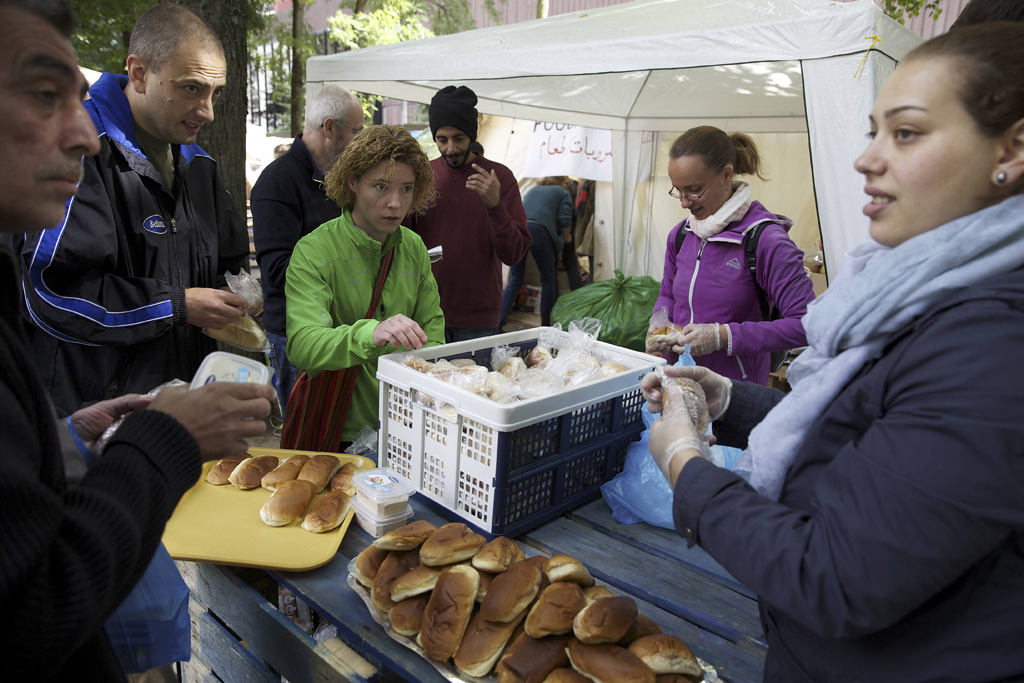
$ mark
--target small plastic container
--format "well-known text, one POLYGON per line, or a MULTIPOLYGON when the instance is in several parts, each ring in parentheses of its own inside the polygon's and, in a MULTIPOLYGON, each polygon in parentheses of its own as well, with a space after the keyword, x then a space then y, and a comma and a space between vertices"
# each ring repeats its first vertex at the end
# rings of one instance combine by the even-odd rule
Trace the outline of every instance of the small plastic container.
POLYGON ((255 383, 267 384, 270 380, 270 372, 267 366, 257 361, 232 353, 215 351, 206 356, 194 376, 190 385, 190 389, 195 389, 215 381, 230 382, 255 383))
POLYGON ((358 495, 350 502, 356 514, 356 523, 376 539, 388 532, 405 525, 414 513, 412 507, 406 502, 401 512, 389 516, 377 517, 358 495))
POLYGON ((384 467, 356 473, 353 478, 353 482, 357 490, 357 500, 361 502, 366 511, 378 519, 388 519, 403 514, 408 506, 408 498, 415 490, 410 483, 395 471, 389 468, 384 467))

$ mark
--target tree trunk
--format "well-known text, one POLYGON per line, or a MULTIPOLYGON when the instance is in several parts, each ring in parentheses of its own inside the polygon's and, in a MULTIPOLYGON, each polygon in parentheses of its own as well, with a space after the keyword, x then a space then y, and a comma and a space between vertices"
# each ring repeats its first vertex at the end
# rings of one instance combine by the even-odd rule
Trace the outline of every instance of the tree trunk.
POLYGON ((305 33, 304 16, 304 0, 293 0, 292 45, 291 92, 290 100, 291 136, 296 136, 302 132, 303 128, 304 77, 304 65, 302 57, 302 45, 305 33))
POLYGON ((246 184, 245 171, 247 99, 248 89, 247 32, 248 0, 180 0, 176 3, 188 6, 204 19, 221 41, 227 65, 227 87, 215 107, 215 121, 203 127, 196 142, 217 161, 220 179, 232 196, 236 209, 242 217, 246 217, 246 184))
POLYGON ((549 9, 549 0, 537 0, 537 13, 536 18, 540 19, 548 17, 549 9))

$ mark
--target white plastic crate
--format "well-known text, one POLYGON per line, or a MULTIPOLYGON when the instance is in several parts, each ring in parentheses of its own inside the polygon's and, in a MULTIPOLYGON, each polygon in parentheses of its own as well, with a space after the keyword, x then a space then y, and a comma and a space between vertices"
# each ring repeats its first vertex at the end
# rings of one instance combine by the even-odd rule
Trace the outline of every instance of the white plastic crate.
MULTIPOLYGON (((630 370, 545 397, 500 404, 419 372, 385 355, 378 362, 380 409, 379 448, 380 465, 390 467, 409 480, 425 500, 490 534, 516 535, 596 496, 601 485, 621 470, 627 446, 642 432, 640 381, 646 373, 665 363, 663 359, 597 341, 596 347, 606 359, 626 366, 630 370), (414 401, 414 392, 421 392, 451 404, 458 414, 455 421, 414 401)), ((518 346, 523 356, 536 345, 542 327, 423 349, 413 354, 426 360, 470 358, 490 369, 490 350, 499 345, 518 346)))

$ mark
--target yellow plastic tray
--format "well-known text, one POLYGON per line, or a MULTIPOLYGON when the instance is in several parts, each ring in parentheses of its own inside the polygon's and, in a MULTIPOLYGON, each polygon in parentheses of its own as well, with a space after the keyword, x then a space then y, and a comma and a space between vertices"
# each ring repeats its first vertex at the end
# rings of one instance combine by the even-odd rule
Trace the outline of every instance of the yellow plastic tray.
MULTIPOLYGON (((205 477, 216 461, 205 463, 200 479, 181 499, 165 529, 163 542, 172 558, 182 560, 290 571, 304 571, 324 565, 335 555, 353 516, 351 508, 342 524, 336 529, 320 534, 309 532, 301 528, 302 516, 290 524, 282 527, 270 527, 261 520, 259 511, 272 493, 264 489, 240 490, 230 485, 215 486, 206 482, 205 477)), ((283 460, 292 455, 300 453, 312 456, 316 452, 263 448, 249 448, 251 456, 275 455, 283 460)), ((342 464, 353 461, 358 469, 373 469, 376 465, 371 459, 356 455, 331 453, 340 457, 342 464)), ((314 500, 313 505, 323 496, 321 492, 314 500)))

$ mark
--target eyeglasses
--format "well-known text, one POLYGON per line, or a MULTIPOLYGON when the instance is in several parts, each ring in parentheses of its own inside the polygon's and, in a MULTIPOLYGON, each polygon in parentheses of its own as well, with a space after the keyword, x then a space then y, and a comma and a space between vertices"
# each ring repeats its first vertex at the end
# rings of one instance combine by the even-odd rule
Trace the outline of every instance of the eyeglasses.
POLYGON ((340 124, 352 130, 354 136, 359 133, 365 128, 363 126, 355 127, 350 125, 339 119, 334 119, 335 122, 340 124))
POLYGON ((684 198, 689 201, 699 201, 714 182, 714 180, 721 171, 717 171, 714 175, 712 179, 704 189, 698 194, 683 193, 673 186, 668 192, 669 196, 675 199, 680 200, 684 198))

